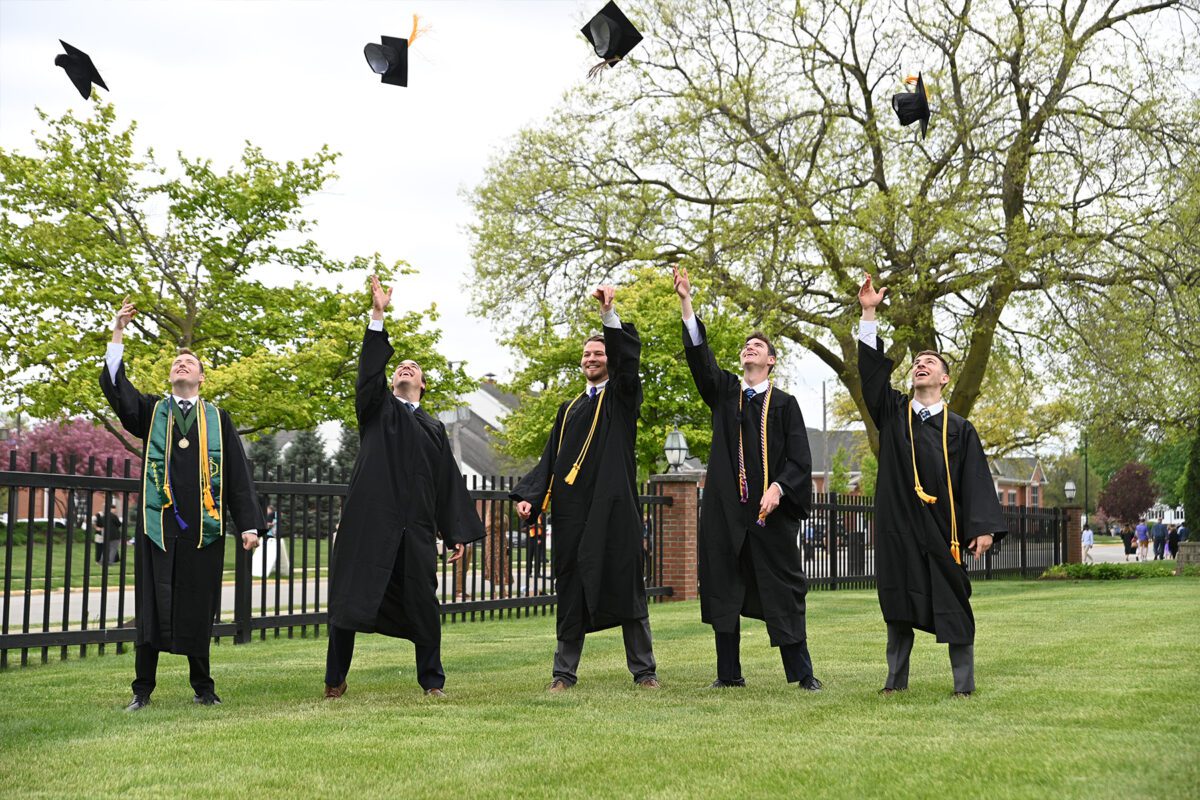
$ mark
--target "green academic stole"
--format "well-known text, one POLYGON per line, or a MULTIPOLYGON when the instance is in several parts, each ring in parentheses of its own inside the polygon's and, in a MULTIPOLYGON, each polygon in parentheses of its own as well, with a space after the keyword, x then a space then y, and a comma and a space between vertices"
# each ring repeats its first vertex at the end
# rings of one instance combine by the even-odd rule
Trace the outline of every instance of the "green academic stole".
POLYGON ((163 515, 171 508, 182 531, 189 527, 174 502, 170 461, 173 445, 173 431, 177 421, 186 434, 194 420, 198 422, 199 444, 197 455, 200 460, 199 476, 201 504, 200 522, 202 530, 198 540, 198 548, 212 543, 223 535, 222 425, 217 407, 200 399, 187 417, 183 416, 172 398, 164 398, 155 403, 144 463, 141 511, 145 534, 161 549, 165 550, 163 535, 163 515), (210 430, 216 432, 215 438, 209 436, 210 430))

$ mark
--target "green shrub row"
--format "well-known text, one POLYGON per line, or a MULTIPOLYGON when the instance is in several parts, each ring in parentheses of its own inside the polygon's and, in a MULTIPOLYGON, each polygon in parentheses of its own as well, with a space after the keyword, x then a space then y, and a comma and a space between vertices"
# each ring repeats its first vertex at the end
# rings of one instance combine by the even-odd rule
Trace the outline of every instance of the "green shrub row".
MULTIPOLYGON (((1058 580, 1115 580, 1143 578, 1170 577, 1174 575, 1175 565, 1174 561, 1152 561, 1148 562, 1069 564, 1061 564, 1050 567, 1040 576, 1041 579, 1058 580)), ((1182 570, 1184 576, 1200 576, 1200 565, 1189 565, 1182 570)))

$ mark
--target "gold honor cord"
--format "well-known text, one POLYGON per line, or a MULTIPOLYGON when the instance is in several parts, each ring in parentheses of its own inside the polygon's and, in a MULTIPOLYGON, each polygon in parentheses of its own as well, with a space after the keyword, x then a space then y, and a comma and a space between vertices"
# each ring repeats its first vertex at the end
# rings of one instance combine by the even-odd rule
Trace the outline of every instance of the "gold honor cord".
MULTIPOLYGON (((564 480, 568 485, 572 485, 577 475, 579 467, 584 459, 593 436, 605 392, 602 389, 589 433, 581 452, 568 475, 564 480)), ((572 400, 563 416, 559 444, 556 450, 556 461, 562 446, 567 418, 574 406, 587 393, 581 393, 572 400)), ((549 508, 555 475, 551 474, 547 490, 541 508, 543 515, 549 508)))
MULTIPOLYGON (((203 400, 198 400, 198 433, 200 465, 199 464, 201 503, 203 508, 212 519, 220 520, 221 516, 217 509, 211 488, 212 483, 211 474, 211 463, 209 457, 207 419, 206 409, 203 400)), ((198 548, 203 545, 204 536, 202 531, 198 538, 198 548)))
MULTIPOLYGON (((957 529, 956 515, 948 452, 948 409, 943 404, 942 447, 946 473, 947 484, 950 496, 951 538, 950 550, 955 562, 961 564, 961 549, 957 529)), ((917 471, 915 453, 915 441, 913 433, 912 416, 912 409, 910 404, 907 409, 914 482, 914 488, 918 497, 926 503, 933 504, 937 502, 937 497, 927 494, 923 489, 917 471)))
MULTIPOLYGON (((596 407, 588 434, 583 446, 570 471, 564 480, 567 485, 573 485, 582 464, 586 457, 595 432, 606 391, 603 388, 599 393, 599 397, 596 404, 596 407)), ((566 420, 564 415, 564 433, 566 420)))

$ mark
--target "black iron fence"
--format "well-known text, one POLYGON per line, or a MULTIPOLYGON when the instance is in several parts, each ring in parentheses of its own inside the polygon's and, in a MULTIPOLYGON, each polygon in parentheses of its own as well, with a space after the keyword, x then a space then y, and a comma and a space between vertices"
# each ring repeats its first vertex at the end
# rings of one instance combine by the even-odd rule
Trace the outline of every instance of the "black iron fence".
MULTIPOLYGON (((871 588, 875 586, 874 512, 872 498, 815 493, 810 518, 802 523, 796 540, 803 552, 806 575, 812 588, 871 588)), ((1004 506, 1003 510, 1009 534, 980 560, 964 553, 964 564, 973 579, 1003 576, 1036 577, 1049 567, 1067 559, 1066 515, 1063 509, 1004 506)))
MULTIPOLYGON (((66 463, 32 457, 22 471, 13 452, 6 471, 0 471, 0 528, 4 543, 0 606, 0 668, 8 667, 13 656, 23 665, 32 658, 47 662, 55 651, 63 660, 76 649, 80 658, 113 646, 119 653, 135 639, 134 539, 140 482, 129 463, 66 463)), ((312 473, 279 468, 260 471, 256 484, 262 504, 274 513, 272 532, 253 554, 242 551, 235 536, 225 543, 225 572, 214 638, 245 642, 255 637, 315 635, 326 622, 330 549, 345 496, 347 474, 320 469, 312 473)), ((467 549, 463 559, 451 565, 444 556, 438 564, 437 587, 444 622, 547 613, 555 603, 553 518, 535 535, 518 518, 508 492, 516 483, 515 477, 475 478, 468 483, 487 536, 467 549)), ((653 601, 672 592, 661 584, 662 552, 654 543, 670 498, 655 494, 651 484, 640 497, 647 592, 653 601)))
MULTIPOLYGON (((129 463, 67 463, 31 457, 26 469, 18 470, 15 452, 0 475, 0 532, 3 538, 3 572, 0 576, 0 669, 8 666, 14 654, 21 664, 77 652, 80 657, 112 647, 120 652, 135 638, 134 537, 140 481, 129 463)), ((346 474, 319 469, 313 473, 276 469, 260 472, 257 486, 262 502, 274 512, 273 530, 253 556, 241 550, 235 537, 225 544, 225 572, 214 638, 245 642, 257 637, 315 635, 326 622, 329 555, 346 490, 346 474)), ((515 477, 473 478, 468 486, 486 530, 486 538, 468 547, 463 559, 451 565, 444 557, 437 567, 437 589, 445 622, 548 613, 555 603, 553 518, 540 536, 521 523, 508 496, 515 477)), ((868 588, 874 585, 874 514, 869 498, 815 495, 812 514, 801 526, 796 536, 812 588, 868 588)), ((973 577, 1009 575, 1032 577, 1066 558, 1066 518, 1062 509, 1005 508, 1010 535, 982 560, 964 559, 973 577)), ((662 582, 664 555, 657 539, 670 498, 657 494, 656 484, 649 484, 640 498, 647 592, 653 600, 672 593, 662 582)))

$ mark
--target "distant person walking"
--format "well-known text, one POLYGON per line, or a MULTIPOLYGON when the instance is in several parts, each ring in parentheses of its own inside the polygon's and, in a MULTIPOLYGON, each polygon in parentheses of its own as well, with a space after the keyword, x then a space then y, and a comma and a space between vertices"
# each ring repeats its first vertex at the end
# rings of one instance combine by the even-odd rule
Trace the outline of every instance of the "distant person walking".
POLYGON ((1151 529, 1151 534, 1153 542, 1154 560, 1164 560, 1168 531, 1161 516, 1151 529))
POLYGON ((1186 523, 1181 523, 1178 527, 1178 533, 1180 543, 1187 541, 1189 533, 1186 523))
POLYGON ((1147 561, 1149 558, 1149 529, 1145 522, 1141 520, 1135 528, 1135 534, 1137 542, 1137 561, 1147 561))
POLYGON ((1089 525, 1085 524, 1081 533, 1082 557, 1083 563, 1093 563, 1094 559, 1091 553, 1094 545, 1094 535, 1089 525))
POLYGON ((1134 543, 1134 534, 1132 529, 1128 527, 1123 527, 1118 523, 1113 533, 1120 538, 1122 542, 1124 551, 1125 561, 1129 561, 1130 556, 1136 556, 1136 547, 1134 543))
POLYGON ((1167 548, 1170 559, 1176 558, 1179 548, 1180 538, 1179 527, 1173 524, 1168 526, 1167 543, 1167 548))

